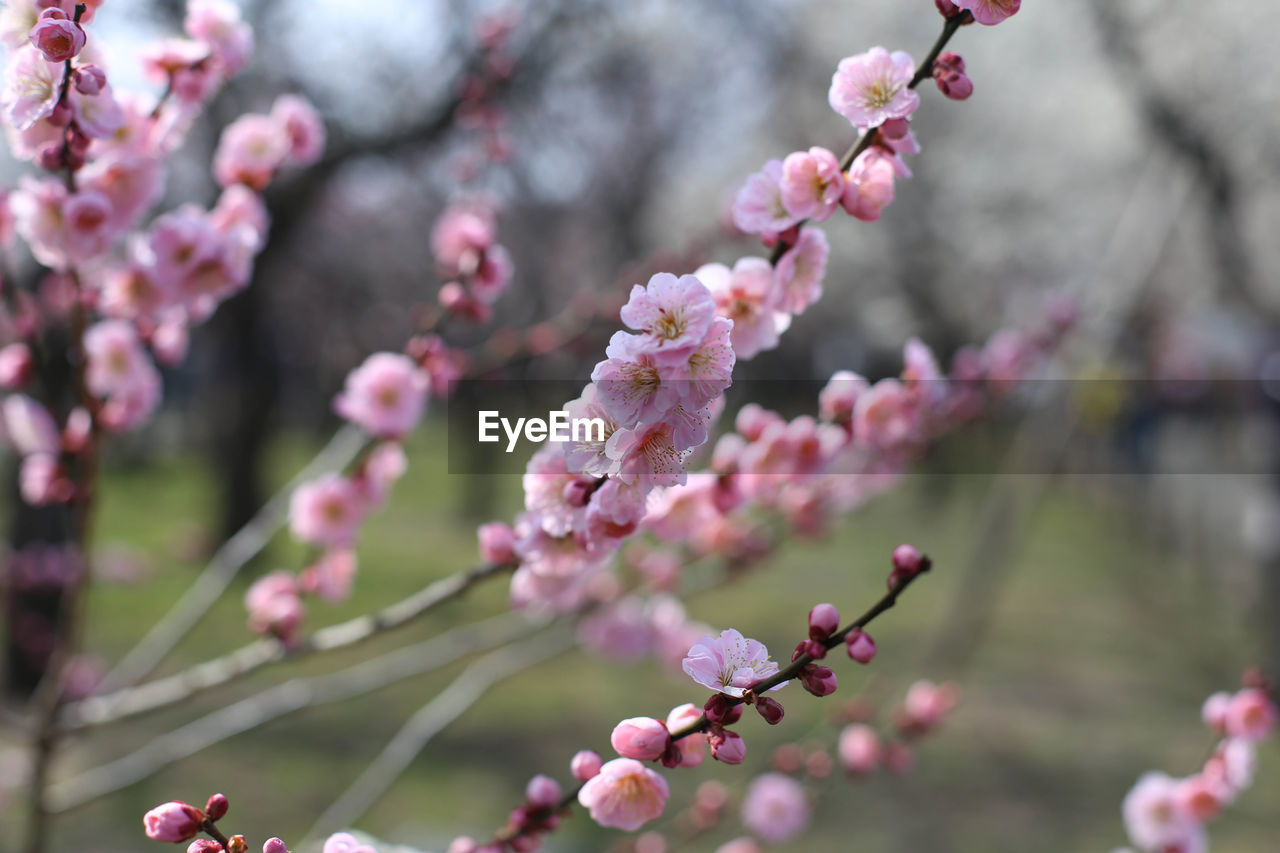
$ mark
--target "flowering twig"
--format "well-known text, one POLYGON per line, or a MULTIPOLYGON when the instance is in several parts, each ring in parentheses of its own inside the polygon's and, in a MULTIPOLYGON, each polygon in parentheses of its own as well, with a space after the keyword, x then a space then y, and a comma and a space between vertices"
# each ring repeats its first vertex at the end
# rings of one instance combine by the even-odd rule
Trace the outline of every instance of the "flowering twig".
POLYGON ((515 614, 505 613, 492 618, 454 628, 422 642, 397 648, 387 653, 331 673, 291 679, 219 709, 153 739, 120 758, 89 769, 49 787, 47 806, 52 813, 69 811, 144 780, 162 768, 199 753, 230 738, 290 714, 313 707, 348 700, 439 669, 464 658, 529 635, 539 626, 515 614))
POLYGON ((67 706, 60 718, 60 729, 73 731, 120 720, 180 702, 205 691, 221 686, 271 664, 350 647, 410 623, 445 603, 458 598, 483 581, 506 572, 510 567, 485 565, 455 574, 434 582, 415 594, 375 612, 321 629, 292 648, 276 638, 264 638, 224 656, 194 666, 176 674, 107 695, 92 697, 67 706))

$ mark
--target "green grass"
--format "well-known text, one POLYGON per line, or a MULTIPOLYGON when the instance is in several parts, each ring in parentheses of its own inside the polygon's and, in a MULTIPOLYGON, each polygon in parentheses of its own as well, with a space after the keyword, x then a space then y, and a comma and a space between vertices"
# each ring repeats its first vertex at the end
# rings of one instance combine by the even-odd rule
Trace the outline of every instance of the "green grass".
MULTIPOLYGON (((1018 543, 977 653, 965 670, 946 670, 931 655, 935 634, 965 577, 961 569, 973 553, 977 513, 995 478, 917 476, 840 524, 825 540, 790 545, 765 569, 691 603, 692 615, 717 627, 736 626, 780 652, 796 642, 809 607, 818 600, 835 601, 848 616, 881 594, 890 548, 910 539, 933 555, 937 567, 874 630, 882 653, 868 670, 838 661, 842 692, 820 702, 792 688, 782 694, 788 717, 777 729, 747 718, 748 766, 668 772, 678 804, 704 779, 721 778, 736 793, 777 744, 800 737, 833 743, 837 730, 827 715, 874 675, 874 694, 897 698, 918 673, 959 682, 966 698, 946 728, 920 745, 912 774, 860 783, 837 779, 823 786, 814 831, 784 850, 1091 851, 1114 849, 1124 842, 1118 804, 1131 783, 1147 768, 1187 773, 1202 759, 1208 740, 1198 721, 1199 702, 1212 690, 1226 688, 1262 653, 1247 622, 1223 603, 1231 598, 1176 568, 1180 561, 1140 534, 1121 502, 1098 505, 1095 494, 1054 487, 1018 543)), ((458 832, 481 834, 499 825, 534 771, 567 777, 567 758, 580 747, 606 751, 611 724, 623 715, 654 714, 703 695, 686 679, 652 664, 624 666, 575 653, 503 683, 417 757, 397 785, 358 825, 379 836, 436 850, 458 832)), ((148 806, 175 797, 197 801, 217 788, 232 798, 231 826, 259 840, 270 832, 296 839, 419 706, 441 691, 458 666, 352 701, 309 710, 247 733, 58 821, 58 850, 145 851, 138 820, 148 806)), ((96 585, 90 604, 89 642, 108 660, 125 652, 200 570, 198 561, 178 556, 205 535, 213 499, 207 469, 189 458, 159 459, 141 470, 111 470, 98 522, 103 545, 124 544, 146 555, 152 570, 144 583, 96 585)), ((465 478, 449 475, 440 432, 429 430, 411 446, 411 471, 362 537, 360 574, 352 600, 339 606, 314 603, 308 617, 313 628, 382 606, 474 561, 474 525, 456 509, 465 478)), ((68 750, 58 770, 62 775, 123 754, 157 734, 283 677, 346 665, 504 607, 506 586, 500 581, 404 630, 331 660, 288 664, 178 709, 116 725, 68 750)), ((1280 826, 1280 748, 1271 743, 1261 752, 1258 784, 1211 829, 1215 852, 1249 853, 1272 848, 1280 826)), ((166 664, 166 672, 248 641, 239 582, 166 664)), ((608 850, 619 837, 575 818, 554 838, 553 851, 608 850)), ((281 483, 315 449, 302 441, 281 445, 272 456, 271 479, 281 483)), ((254 568, 296 567, 303 551, 280 535, 254 568)), ((519 479, 496 476, 497 516, 509 516, 519 502, 519 479)), ((740 831, 731 815, 723 827, 676 849, 711 850, 740 831)))

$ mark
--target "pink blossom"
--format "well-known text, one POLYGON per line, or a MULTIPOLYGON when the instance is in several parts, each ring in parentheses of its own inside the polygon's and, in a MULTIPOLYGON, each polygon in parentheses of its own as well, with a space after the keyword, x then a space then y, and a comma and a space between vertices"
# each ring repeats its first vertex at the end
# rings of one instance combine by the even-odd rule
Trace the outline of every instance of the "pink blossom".
POLYGON ((256 632, 274 635, 286 644, 293 644, 305 614, 299 595, 299 585, 293 575, 281 569, 259 578, 246 592, 245 605, 249 615, 249 627, 256 632))
POLYGON ((77 127, 87 138, 105 140, 127 125, 127 117, 122 108, 115 98, 110 86, 103 86, 100 91, 92 95, 87 94, 76 88, 71 88, 68 93, 68 98, 77 127))
POLYGON ((778 664, 769 659, 766 647, 758 641, 746 638, 735 629, 726 629, 717 637, 703 637, 691 647, 682 665, 685 672, 697 683, 730 696, 740 697, 754 684, 777 674, 778 664))
POLYGON ((285 128, 270 116, 249 114, 240 117, 223 130, 214 157, 214 177, 223 188, 239 183, 257 191, 263 191, 291 152, 291 139, 285 128))
POLYGON ((858 398, 854 412, 854 434, 857 441, 866 446, 881 449, 888 449, 898 447, 912 440, 916 435, 918 423, 917 411, 912 397, 901 383, 893 379, 881 379, 858 398))
POLYGON ((731 765, 739 765, 745 760, 746 748, 744 739, 735 732, 729 729, 713 729, 708 736, 708 743, 712 758, 723 763, 731 765))
POLYGON ((974 87, 972 81, 965 73, 965 65, 963 60, 958 54, 947 52, 938 57, 935 61, 932 70, 933 79, 941 92, 948 98, 959 101, 965 100, 972 95, 974 87))
POLYGON ((692 275, 677 277, 668 273, 658 273, 651 277, 647 285, 634 285, 627 302, 620 311, 621 320, 629 327, 640 333, 636 346, 660 365, 678 364, 686 360, 707 336, 715 319, 715 303, 706 285, 692 275))
POLYGON ((110 200, 100 192, 88 189, 71 194, 64 203, 62 213, 65 225, 64 244, 68 258, 74 262, 83 262, 102 254, 109 248, 113 235, 112 231, 113 219, 110 200))
POLYGON ((34 373, 34 359, 30 349, 26 344, 18 342, 6 345, 0 349, 0 386, 8 390, 16 390, 25 386, 34 373))
POLYGON ((776 310, 779 295, 772 266, 764 258, 746 257, 738 259, 731 272, 724 264, 705 264, 693 274, 709 288, 715 301, 717 316, 733 321, 731 340, 737 359, 750 359, 760 352, 777 347, 780 332, 785 331, 790 321, 789 316, 776 310))
POLYGON ((146 356, 134 325, 124 320, 103 320, 89 328, 84 334, 84 345, 87 361, 85 381, 89 391, 100 398, 126 393, 147 381, 145 377, 155 371, 146 356))
POLYGON ((283 840, 277 837, 273 837, 264 841, 262 849, 263 853, 289 853, 287 846, 283 840))
POLYGON ((1277 708, 1265 691, 1258 688, 1247 688, 1235 694, 1227 708, 1224 724, 1226 732, 1231 738, 1240 738, 1257 743, 1266 739, 1275 727, 1277 722, 1277 708))
POLYGON ((508 565, 516 562, 515 547, 515 534, 510 526, 502 522, 491 522, 480 526, 477 532, 481 558, 490 565, 508 565))
POLYGON ((514 266, 510 255, 506 248, 500 244, 495 243, 484 252, 474 273, 467 282, 472 295, 483 305, 492 305, 505 292, 513 276, 514 266))
POLYGON ((538 807, 550 807, 556 805, 561 797, 561 789, 559 784, 553 779, 548 776, 540 774, 532 778, 526 786, 526 799, 532 805, 538 807))
POLYGON ((414 429, 422 416, 428 390, 428 377, 414 361, 403 355, 383 352, 371 355, 363 364, 348 375, 343 392, 335 399, 334 407, 338 414, 375 436, 396 439, 402 438, 414 429))
POLYGON ((1209 774, 1197 774, 1178 781, 1174 794, 1179 809, 1201 823, 1208 822, 1218 815, 1233 792, 1220 780, 1215 779, 1209 774))
POLYGON ((1202 720, 1209 729, 1217 734, 1225 734, 1226 720, 1232 698, 1232 694, 1220 691, 1209 696, 1202 706, 1202 720))
POLYGON ((135 226, 142 215, 158 201, 163 188, 163 167, 156 158, 129 151, 113 150, 91 160, 79 173, 78 184, 82 190, 95 190, 108 199, 111 216, 111 231, 121 233, 135 226))
MULTIPOLYGON (((679 766, 691 768, 699 766, 705 758, 707 749, 707 736, 703 733, 694 733, 675 742, 680 754, 679 766)), ((703 715, 701 709, 689 703, 673 708, 667 717, 666 724, 668 731, 675 733, 700 720, 703 715)))
POLYGON ((861 221, 876 221, 880 219, 882 210, 894 201, 895 193, 894 185, 895 171, 893 159, 885 155, 881 149, 872 147, 858 156, 851 169, 841 202, 847 212, 861 221))
POLYGON ((1141 778, 1125 797, 1122 810, 1127 831, 1134 844, 1143 849, 1152 850, 1182 845, 1200 829, 1197 822, 1183 810, 1176 796, 1177 781, 1161 773, 1148 773, 1141 778))
POLYGON ((823 420, 841 424, 847 424, 852 422, 854 408, 857 400, 870 386, 865 378, 851 371, 842 370, 834 373, 819 395, 819 411, 823 420))
POLYGON ((662 756, 670 740, 670 736, 666 727, 660 721, 645 717, 625 719, 616 725, 611 735, 611 745, 623 757, 646 761, 654 761, 662 756))
POLYGON ((802 228, 795 245, 788 249, 779 260, 776 272, 780 296, 778 309, 791 314, 801 314, 821 297, 830 249, 824 233, 818 228, 802 228))
POLYGON ((9 194, 9 203, 13 214, 16 231, 27 243, 36 260, 52 269, 64 269, 68 262, 66 250, 66 229, 63 209, 68 196, 65 186, 57 180, 23 177, 17 189, 9 194))
POLYGON ((954 0, 955 5, 962 9, 970 11, 977 22, 984 25, 995 25, 1017 13, 1020 8, 1022 0, 954 0))
POLYGON ((290 498, 290 529, 295 538, 304 543, 337 548, 349 547, 353 542, 362 519, 362 503, 360 493, 349 479, 338 474, 328 474, 298 487, 290 498))
POLYGON ((779 159, 768 160, 761 172, 751 175, 736 196, 732 211, 734 224, 745 233, 772 234, 784 231, 797 223, 799 218, 791 214, 784 203, 782 193, 783 163, 779 159))
POLYGON ((384 505, 392 488, 407 471, 408 461, 401 444, 395 441, 384 441, 376 446, 362 461, 353 476, 353 482, 360 494, 367 510, 384 505))
POLYGON ((215 206, 209 213, 209 224, 218 232, 225 235, 235 231, 245 232, 252 235, 252 245, 256 249, 265 244, 269 226, 269 215, 260 196, 244 185, 236 184, 223 190, 215 206))
POLYGON ((373 847, 363 844, 353 836, 345 832, 332 835, 324 842, 322 853, 378 853, 373 847))
POLYGON ((289 140, 289 160, 298 166, 307 166, 316 163, 323 152, 325 141, 325 130, 323 122, 313 106, 305 99, 296 95, 282 95, 276 99, 269 116, 283 128, 289 140))
MULTIPOLYGON (((699 345, 688 354, 685 360, 672 364, 660 365, 659 372, 663 382, 673 384, 679 405, 687 413, 699 412, 709 405, 729 387, 736 358, 731 341, 732 321, 716 317, 699 345)), ((677 442, 684 448, 700 444, 705 440, 705 425, 701 429, 697 419, 688 421, 689 429, 683 434, 700 433, 697 439, 688 438, 677 442)))
POLYGON ((24 456, 19 471, 19 491, 23 500, 28 504, 34 506, 41 506, 69 501, 75 494, 74 484, 67 478, 67 473, 54 453, 37 452, 24 456))
POLYGON ((855 628, 848 633, 845 638, 847 653, 852 660, 862 664, 869 664, 874 658, 878 649, 872 637, 863 630, 855 628))
POLYGON ((30 45, 22 45, 11 53, 4 71, 4 85, 0 95, 0 101, 14 130, 23 131, 33 128, 38 121, 52 115, 58 102, 62 72, 62 65, 48 61, 38 49, 30 45))
POLYGON ((808 825, 811 815, 808 799, 803 788, 793 778, 777 773, 767 773, 756 778, 749 786, 742 805, 742 818, 744 825, 760 838, 771 843, 781 843, 794 838, 803 832, 808 825))
POLYGON ((68 19, 65 13, 55 7, 43 10, 29 35, 30 42, 43 53, 45 59, 50 62, 59 63, 72 59, 84 48, 86 40, 85 32, 79 25, 68 19))
POLYGON ((340 602, 349 598, 358 564, 355 552, 349 549, 339 549, 326 552, 315 562, 300 573, 299 584, 302 589, 330 602, 340 602))
POLYGON ((575 779, 585 782, 597 775, 602 767, 602 761, 598 754, 590 750, 583 750, 575 754, 571 761, 571 772, 575 779))
POLYGON ((584 528, 587 501, 599 484, 593 479, 569 472, 565 455, 558 446, 549 445, 541 448, 530 458, 522 481, 525 498, 524 503, 530 521, 538 525, 551 536, 562 536, 584 528))
POLYGON ((919 104, 919 96, 907 87, 914 75, 914 62, 907 53, 899 51, 890 53, 882 47, 874 47, 868 52, 841 60, 833 77, 828 100, 834 110, 848 119, 856 127, 863 129, 877 127, 889 119, 906 118, 916 110, 919 104))
POLYGON ((647 350, 641 336, 619 331, 612 336, 606 351, 606 360, 599 362, 593 370, 591 378, 597 389, 598 400, 615 423, 622 427, 631 427, 660 420, 679 402, 679 389, 672 383, 664 383, 658 364, 647 350))
POLYGON ((7 439, 19 454, 26 455, 39 453, 56 454, 60 447, 59 430, 53 417, 45 406, 27 395, 11 394, 0 403, 1 426, 7 439))
POLYGON ((604 764, 599 773, 584 784, 578 795, 579 802, 588 809, 591 816, 599 825, 631 832, 662 814, 669 795, 669 786, 660 775, 634 759, 620 758, 604 764))
POLYGON ((198 809, 180 801, 172 801, 153 808, 144 815, 144 827, 147 837, 156 841, 174 843, 181 843, 193 839, 198 833, 204 816, 198 809))
POLYGON ((789 214, 800 219, 810 219, 820 222, 829 218, 839 204, 844 189, 845 177, 836 156, 828 150, 820 147, 812 147, 806 152, 795 152, 785 157, 780 185, 783 204, 789 214))
POLYGON ((579 397, 566 404, 564 408, 571 421, 578 419, 598 419, 604 426, 604 430, 589 429, 576 436, 572 435, 564 450, 567 470, 592 477, 602 477, 608 475, 613 469, 616 461, 607 454, 608 442, 618 428, 599 398, 599 392, 596 384, 587 384, 579 397))
POLYGON ((838 743, 837 752, 841 764, 848 772, 858 775, 868 775, 878 767, 881 757, 881 748, 879 739, 872 727, 862 724, 854 724, 845 727, 841 732, 838 743))
POLYGON ((492 209, 485 204, 464 202, 450 205, 434 223, 430 236, 431 248, 442 271, 449 276, 470 275, 478 269, 485 253, 495 242, 496 231, 492 209))
POLYGON ((920 732, 927 731, 936 727, 958 702, 958 691, 952 684, 935 685, 931 682, 922 680, 914 683, 909 687, 902 706, 904 721, 909 730, 920 732))

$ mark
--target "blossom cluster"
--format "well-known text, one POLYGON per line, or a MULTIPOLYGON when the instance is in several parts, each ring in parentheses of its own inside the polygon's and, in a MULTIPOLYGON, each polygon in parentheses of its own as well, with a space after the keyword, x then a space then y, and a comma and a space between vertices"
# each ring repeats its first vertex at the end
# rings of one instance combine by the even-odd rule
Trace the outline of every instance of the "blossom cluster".
POLYGON ((1251 786, 1255 772, 1257 747, 1274 733, 1280 713, 1266 683, 1254 674, 1249 674, 1244 687, 1235 693, 1219 692, 1209 696, 1202 707, 1202 717, 1206 726, 1218 740, 1209 757, 1198 772, 1182 778, 1175 778, 1160 772, 1150 772, 1143 775, 1125 797, 1122 809, 1125 824, 1131 843, 1145 853, 1201 853, 1208 849, 1206 826, 1251 786))
MULTIPOLYGON (((153 808, 143 816, 144 831, 149 839, 160 842, 179 843, 190 842, 186 853, 248 853, 248 843, 242 835, 224 836, 216 825, 228 813, 230 806, 228 799, 222 794, 214 794, 208 800, 203 810, 181 801, 170 801, 153 808), (197 838, 201 833, 207 834, 211 838, 197 838)), ((287 846, 279 837, 273 837, 262 843, 262 853, 289 853, 287 846)), ((361 853, 356 848, 341 853, 361 853)), ((326 846, 326 853, 330 853, 330 848, 326 846)))
POLYGON ((0 353, 0 386, 11 393, 4 401, 4 432, 22 458, 22 497, 30 504, 60 503, 82 497, 70 476, 71 461, 91 451, 94 433, 134 430, 150 420, 163 396, 158 364, 174 365, 185 359, 189 325, 205 320, 222 301, 247 284, 266 235, 268 217, 259 193, 282 166, 314 163, 323 147, 324 128, 313 107, 293 95, 279 98, 269 115, 243 116, 226 129, 215 156, 214 173, 224 190, 211 210, 187 204, 147 220, 163 189, 166 163, 211 95, 244 65, 252 49, 252 35, 235 5, 225 0, 190 0, 184 22, 186 37, 150 44, 140 52, 143 70, 166 90, 159 97, 113 90, 100 48, 86 30, 100 2, 16 0, 0 11, 0 40, 9 48, 0 95, 0 119, 14 155, 56 175, 26 175, 0 198, 0 240, 7 248, 19 235, 36 261, 47 269, 34 293, 6 286, 6 341, 0 353), (65 323, 79 339, 71 345, 83 352, 83 390, 77 407, 56 414, 40 398, 53 390, 36 388, 45 378, 38 345, 46 330, 65 323))

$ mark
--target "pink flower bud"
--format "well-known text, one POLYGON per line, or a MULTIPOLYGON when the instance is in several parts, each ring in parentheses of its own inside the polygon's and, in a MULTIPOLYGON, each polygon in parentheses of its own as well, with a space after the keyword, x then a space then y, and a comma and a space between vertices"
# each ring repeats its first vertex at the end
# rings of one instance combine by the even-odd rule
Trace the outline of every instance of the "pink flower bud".
POLYGON ((769 725, 776 725, 782 721, 784 714, 784 708, 778 701, 767 697, 759 697, 756 701, 756 709, 769 725))
POLYGON ((839 627, 839 614, 837 609, 834 605, 827 603, 822 603, 815 606, 809 613, 809 633, 810 639, 817 641, 825 639, 831 634, 837 631, 839 627))
POLYGON ((876 769, 881 759, 881 748, 879 739, 872 728, 864 724, 852 724, 843 730, 839 738, 837 751, 841 765, 849 772, 856 775, 868 775, 876 769))
POLYGON ((229 803, 226 797, 220 793, 215 793, 208 798, 205 808, 205 812, 208 819, 216 822, 226 815, 229 809, 229 803))
POLYGON ((560 785, 553 779, 545 775, 539 774, 532 778, 526 787, 525 795, 530 804, 537 807, 551 807, 558 803, 562 794, 560 785))
POLYGON ((263 845, 263 853, 289 853, 285 842, 281 839, 277 837, 271 837, 263 845))
POLYGON ((50 142, 39 149, 36 158, 36 164, 41 168, 50 171, 57 171, 63 167, 65 160, 62 142, 50 142))
POLYGON ((879 127, 879 135, 886 140, 895 141, 906 138, 910 131, 910 124, 908 120, 904 118, 896 118, 888 120, 879 127))
POLYGON ((738 721, 741 717, 743 710, 740 704, 731 705, 723 694, 716 693, 712 695, 704 705, 704 713, 710 723, 718 725, 729 725, 738 721))
POLYGON ((76 68, 73 73, 73 83, 77 91, 83 94, 91 96, 96 95, 105 87, 107 82, 105 73, 100 67, 87 63, 76 68))
POLYGON ((913 545, 903 544, 896 547, 892 554, 892 562, 894 569, 899 571, 908 576, 912 576, 919 572, 922 566, 924 559, 922 555, 913 545))
POLYGON ((466 836, 461 836, 456 838, 452 841, 447 849, 447 853, 477 853, 479 846, 475 840, 466 836))
POLYGON ((974 86, 970 78, 962 73, 949 72, 945 73, 935 73, 934 79, 939 90, 947 97, 953 100, 962 101, 968 99, 974 91, 974 86))
POLYGON ((42 14, 29 34, 29 41, 43 53, 48 61, 58 63, 64 62, 76 56, 85 47, 86 37, 84 30, 78 25, 62 16, 42 14))
POLYGON ((12 343, 0 349, 0 386, 8 390, 19 390, 29 382, 34 372, 34 359, 30 349, 25 343, 12 343))
POLYGON ((1225 717, 1225 728, 1228 735, 1257 743, 1265 739, 1275 727, 1277 722, 1277 708, 1265 691, 1259 688, 1247 688, 1240 691, 1230 700, 1225 717))
POLYGON ((745 758, 746 749, 744 740, 736 733, 729 730, 721 729, 710 734, 708 738, 712 757, 724 763, 734 765, 741 764, 745 758))
POLYGON ((659 759, 665 752, 670 736, 664 724, 657 720, 645 717, 626 719, 619 723, 612 732, 611 743, 614 749, 623 757, 644 761, 653 761, 659 759))
POLYGON ((847 650, 849 657, 857 662, 864 664, 870 663, 875 656, 877 649, 875 642, 870 635, 860 629, 853 629, 846 637, 847 650))
POLYGON ((1227 713, 1231 702, 1231 694, 1224 692, 1217 692, 1207 698, 1202 707, 1202 720, 1209 729, 1216 734, 1223 734, 1225 730, 1227 713))
POLYGON ((592 778, 599 773, 602 765, 602 758, 592 750, 583 750, 575 754, 571 760, 570 768, 575 779, 584 782, 592 778))
POLYGON ((511 565, 519 562, 514 550, 516 539, 515 534, 510 526, 502 522, 491 522, 480 526, 478 530, 479 547, 481 558, 487 563, 494 566, 511 565))
POLYGON ((180 843, 192 840, 199 832, 204 816, 200 810, 183 802, 172 801, 153 808, 144 815, 144 827, 147 837, 158 842, 180 843))
POLYGON ((190 844, 187 849, 187 853, 224 853, 224 849, 220 843, 209 839, 197 839, 190 844))
POLYGON ((837 679, 833 671, 828 667, 811 664, 800 673, 800 680, 805 690, 820 698, 834 693, 838 685, 837 679))
POLYGON ((806 640, 798 644, 795 649, 792 656, 792 662, 803 656, 807 656, 814 660, 819 660, 824 659, 827 653, 827 649, 825 643, 815 640, 806 640))

